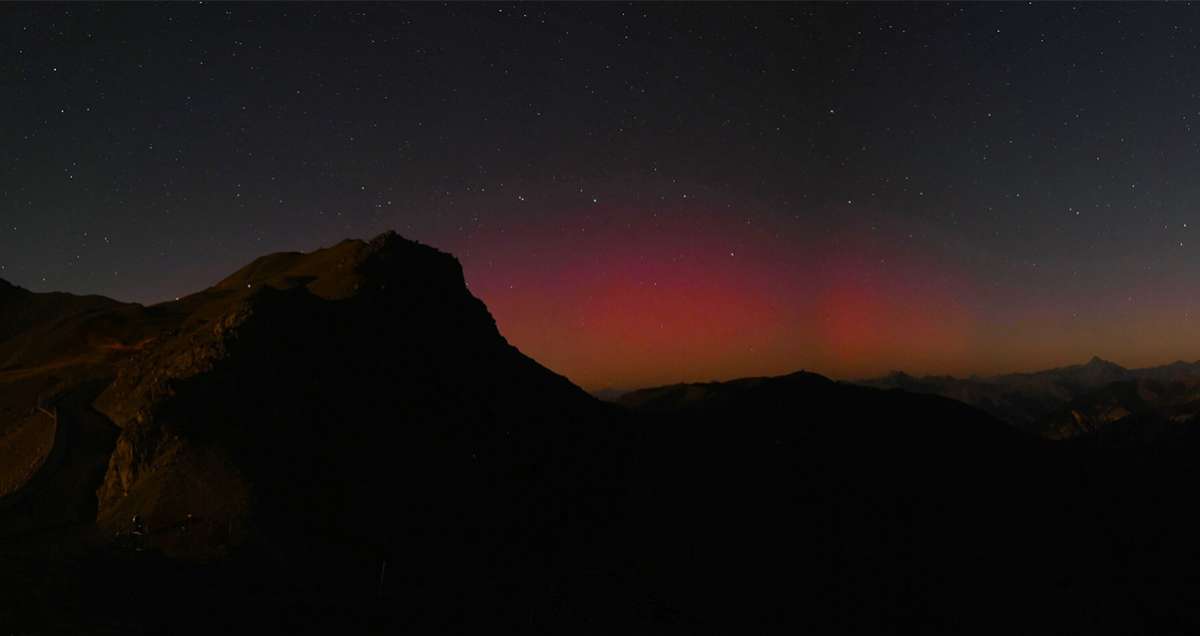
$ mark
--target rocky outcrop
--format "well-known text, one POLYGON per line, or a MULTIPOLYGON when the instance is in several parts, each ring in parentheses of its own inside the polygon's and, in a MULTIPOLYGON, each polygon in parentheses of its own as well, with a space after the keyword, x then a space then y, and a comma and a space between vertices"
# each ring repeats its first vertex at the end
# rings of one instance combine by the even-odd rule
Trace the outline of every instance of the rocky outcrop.
POLYGON ((56 436, 56 426, 53 419, 41 413, 35 413, 23 419, 0 438, 0 456, 9 459, 0 465, 0 508, 5 498, 18 492, 37 472, 43 465, 52 450, 56 436))
MULTIPOLYGON (((133 514, 143 515, 151 525, 168 526, 187 514, 218 524, 258 529, 243 534, 248 540, 282 527, 297 541, 324 542, 345 514, 378 515, 378 507, 397 497, 433 510, 421 523, 436 523, 441 514, 460 515, 460 502, 479 500, 525 469, 557 475, 553 488, 566 487, 589 465, 570 456, 587 430, 588 415, 606 408, 578 388, 521 354, 502 338, 485 306, 467 291, 460 265, 452 256, 387 233, 370 242, 349 241, 309 254, 284 254, 264 257, 213 287, 166 308, 176 321, 156 341, 122 361, 95 406, 123 430, 98 495, 101 525, 119 528, 133 514), (440 485, 436 493, 418 487, 432 478, 440 485)), ((528 505, 498 498, 475 508, 496 514, 478 524, 516 523, 528 505)), ((383 543, 415 522, 402 516, 383 520, 368 533, 383 543)))

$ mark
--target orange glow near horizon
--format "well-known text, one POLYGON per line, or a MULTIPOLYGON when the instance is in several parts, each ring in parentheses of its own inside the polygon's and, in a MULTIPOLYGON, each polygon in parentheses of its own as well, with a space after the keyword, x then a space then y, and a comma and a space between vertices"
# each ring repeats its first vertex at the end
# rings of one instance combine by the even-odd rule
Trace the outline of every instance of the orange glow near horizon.
POLYGON ((695 225, 658 218, 652 223, 611 223, 537 241, 538 251, 520 252, 512 241, 495 243, 504 247, 464 260, 472 290, 488 304, 503 334, 525 353, 590 390, 780 374, 805 369, 838 377, 860 377, 899 368, 920 370, 940 368, 968 353, 974 321, 957 297, 968 290, 967 282, 949 277, 935 261, 851 235, 797 242, 777 241, 771 229, 712 223, 695 225), (505 265, 488 270, 472 267, 486 256, 505 265))
MULTIPOLYGON (((877 221, 888 216, 877 204, 844 202, 784 215, 771 203, 729 200, 711 191, 683 198, 628 194, 618 202, 542 203, 555 214, 513 217, 500 224, 480 224, 467 240, 433 236, 430 242, 459 256, 472 291, 488 305, 503 335, 523 352, 588 390, 619 389, 811 371, 838 379, 860 379, 899 370, 916 375, 983 375, 1037 370, 1085 362, 1095 354, 1132 368, 1200 358, 1200 339, 1195 338, 1200 301, 1191 302, 1193 283, 1186 275, 1164 271, 1148 281, 1128 267, 1113 277, 1045 260, 1034 266, 985 248, 954 226, 915 233, 909 227, 877 221)), ((483 197, 462 204, 487 207, 483 197)))

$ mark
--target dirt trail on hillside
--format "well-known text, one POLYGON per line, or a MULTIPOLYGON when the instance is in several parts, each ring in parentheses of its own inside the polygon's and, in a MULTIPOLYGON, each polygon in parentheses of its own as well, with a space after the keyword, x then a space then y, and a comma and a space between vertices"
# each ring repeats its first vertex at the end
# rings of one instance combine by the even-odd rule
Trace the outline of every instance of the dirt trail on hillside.
POLYGON ((57 437, 57 427, 52 417, 40 412, 36 412, 24 418, 0 437, 0 502, 23 487, 40 469, 51 452, 57 437))
POLYGON ((102 479, 118 433, 114 426, 90 406, 103 385, 99 383, 90 383, 64 395, 57 401, 58 425, 54 429, 52 446, 32 476, 18 489, 0 499, 0 539, 42 529, 94 523, 96 511, 95 491, 102 479))

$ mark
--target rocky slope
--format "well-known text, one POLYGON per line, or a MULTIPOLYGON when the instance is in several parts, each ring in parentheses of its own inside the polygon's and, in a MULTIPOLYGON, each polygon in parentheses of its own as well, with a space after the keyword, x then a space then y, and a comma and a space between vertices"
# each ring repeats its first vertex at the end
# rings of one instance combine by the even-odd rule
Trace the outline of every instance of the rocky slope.
POLYGON ((503 339, 483 304, 467 291, 456 259, 389 233, 369 242, 350 241, 310 254, 280 254, 262 258, 208 290, 179 301, 170 311, 181 318, 160 340, 117 365, 116 378, 95 403, 122 431, 99 494, 101 524, 116 529, 139 513, 154 527, 173 527, 190 514, 212 532, 208 545, 175 546, 181 550, 213 550, 274 534, 309 546, 372 545, 387 553, 394 538, 408 532, 425 532, 476 504, 471 532, 496 532, 536 506, 536 497, 557 497, 572 490, 580 473, 596 468, 588 463, 602 445, 586 445, 586 456, 572 452, 601 431, 589 421, 605 408, 578 388, 524 356, 503 339), (507 482, 529 471, 554 474, 556 492, 502 492, 507 482), (370 517, 372 528, 345 521, 370 517), (438 483, 436 496, 419 484, 438 483), (421 510, 421 524, 413 523, 413 510, 421 510))
MULTIPOLYGON (((22 490, 41 469, 56 435, 50 420, 37 412, 38 405, 49 405, 78 388, 111 381, 116 363, 148 342, 159 329, 159 316, 152 310, 95 296, 78 296, 62 293, 38 294, 0 280, 0 448, 2 490, 10 494, 22 490)), ((66 456, 66 475, 91 474, 96 461, 106 461, 111 449, 111 432, 101 425, 78 431, 74 452, 66 456)), ((57 523, 95 515, 94 482, 82 491, 37 512, 42 522, 57 523)), ((7 528, 26 527, 35 523, 32 518, 14 519, 12 514, 0 520, 0 534, 7 528)), ((54 491, 52 479, 44 489, 54 491)))
POLYGON ((214 286, 174 302, 146 308, 93 298, 12 326, 10 340, 27 332, 50 333, 62 343, 24 360, 59 369, 63 360, 86 359, 86 372, 55 379, 58 393, 71 396, 72 430, 94 433, 92 415, 114 424, 120 434, 103 449, 83 438, 29 510, 0 516, 0 536, 76 523, 79 492, 89 497, 102 544, 130 530, 133 515, 143 517, 149 532, 145 546, 170 558, 248 564, 268 559, 272 574, 305 586, 334 585, 333 598, 378 584, 381 568, 426 602, 404 612, 432 606, 487 614, 520 611, 520 599, 548 592, 529 583, 546 577, 550 563, 567 558, 590 570, 608 553, 580 548, 616 519, 613 504, 626 490, 630 431, 608 406, 519 352, 501 336, 485 305, 467 291, 460 264, 449 255, 389 233, 368 242, 351 240, 309 254, 289 253, 262 257, 214 286), (95 457, 104 457, 107 468, 89 479, 95 457), (84 385, 97 387, 83 403, 77 400, 84 385))

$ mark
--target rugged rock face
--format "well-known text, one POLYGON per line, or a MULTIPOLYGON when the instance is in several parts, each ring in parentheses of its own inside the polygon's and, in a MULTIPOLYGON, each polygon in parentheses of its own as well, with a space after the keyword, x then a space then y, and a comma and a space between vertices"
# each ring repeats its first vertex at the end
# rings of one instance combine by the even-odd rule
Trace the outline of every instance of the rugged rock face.
POLYGON ((115 379, 95 403, 122 431, 98 495, 101 525, 118 531, 134 513, 144 516, 152 527, 174 527, 189 515, 206 526, 226 530, 207 538, 218 545, 190 546, 200 553, 267 536, 312 546, 373 545, 386 552, 399 536, 453 526, 487 534, 535 518, 539 498, 567 498, 586 472, 612 470, 614 463, 603 457, 605 429, 588 422, 608 408, 514 349, 501 337, 484 305, 466 290, 460 265, 451 256, 388 233, 368 243, 351 241, 309 254, 280 254, 259 260, 210 289, 178 302, 166 310, 177 322, 162 337, 118 365, 115 379), (518 485, 521 470, 548 474, 544 492, 518 485), (370 529, 345 522, 346 517, 371 517, 370 529), (462 516, 478 515, 464 526, 462 516))
MULTIPOLYGON (((41 470, 56 437, 56 430, 47 417, 38 414, 36 406, 49 404, 68 392, 98 382, 107 383, 111 378, 113 364, 131 351, 156 329, 157 319, 142 307, 95 296, 78 296, 61 293, 37 294, 0 280, 0 461, 4 466, 0 491, 16 493, 19 500, 28 501, 21 492, 41 470)), ((74 452, 67 454, 63 479, 39 480, 41 491, 61 493, 73 476, 89 475, 96 462, 106 460, 111 450, 112 433, 103 426, 90 426, 85 430, 73 431, 74 452)), ((34 515, 29 507, 20 509, 25 518, 15 520, 12 512, 0 521, 0 531, 34 524, 34 516, 44 523, 61 524, 83 517, 94 517, 96 508, 77 497, 67 496, 41 506, 34 515)), ((88 499, 93 485, 78 489, 88 499)))
POLYGON ((0 506, 2 506, 4 498, 15 493, 28 482, 43 464, 52 449, 56 431, 52 420, 41 414, 34 413, 19 421, 4 435, 0 435, 0 456, 7 459, 0 466, 0 506))

